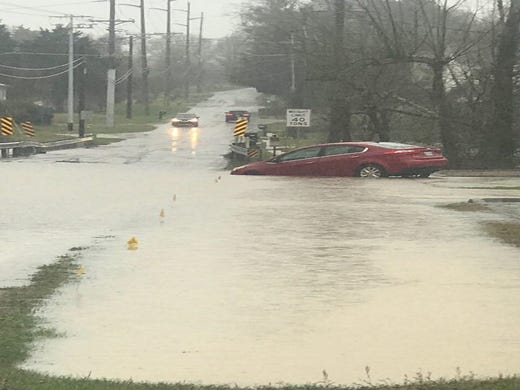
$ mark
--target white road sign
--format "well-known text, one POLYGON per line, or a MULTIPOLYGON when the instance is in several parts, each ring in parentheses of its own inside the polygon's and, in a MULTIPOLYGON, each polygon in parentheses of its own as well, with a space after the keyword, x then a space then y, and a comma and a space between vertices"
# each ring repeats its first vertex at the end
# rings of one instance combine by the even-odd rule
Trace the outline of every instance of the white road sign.
POLYGON ((310 119, 311 109, 287 109, 287 127, 310 127, 310 119))

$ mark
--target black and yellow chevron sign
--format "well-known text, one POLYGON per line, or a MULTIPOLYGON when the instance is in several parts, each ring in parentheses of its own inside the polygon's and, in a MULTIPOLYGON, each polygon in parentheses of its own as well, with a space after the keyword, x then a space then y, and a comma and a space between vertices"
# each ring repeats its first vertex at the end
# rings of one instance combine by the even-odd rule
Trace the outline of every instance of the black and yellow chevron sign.
POLYGON ((247 152, 248 157, 251 158, 257 158, 259 155, 259 150, 257 149, 249 149, 247 152))
POLYGON ((245 119, 238 119, 236 122, 234 130, 234 136, 242 136, 245 134, 247 127, 248 121, 245 119))
POLYGON ((21 123, 21 126, 26 135, 33 137, 35 134, 32 122, 28 121, 26 121, 21 123))
POLYGON ((0 122, 1 134, 4 135, 8 136, 9 135, 13 135, 13 130, 14 122, 12 117, 0 117, 0 122))

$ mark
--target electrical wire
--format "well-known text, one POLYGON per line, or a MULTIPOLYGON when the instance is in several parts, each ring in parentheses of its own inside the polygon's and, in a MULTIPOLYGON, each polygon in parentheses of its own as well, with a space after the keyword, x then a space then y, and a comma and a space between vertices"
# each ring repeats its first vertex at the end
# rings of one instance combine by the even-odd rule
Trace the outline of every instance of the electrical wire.
POLYGON ((118 79, 115 82, 116 86, 117 85, 125 81, 133 74, 133 70, 131 69, 130 69, 118 79))
MULTIPOLYGON (((61 72, 55 74, 44 76, 26 76, 28 77, 10 75, 6 74, 0 73, 0 77, 1 76, 8 78, 18 79, 31 80, 44 79, 56 77, 60 76, 64 74, 68 73, 68 69, 61 72)), ((72 67, 74 69, 81 65, 83 63, 81 62, 72 67)))
POLYGON ((57 13, 61 15, 66 15, 65 13, 59 12, 50 11, 42 8, 23 6, 16 4, 8 2, 0 2, 0 5, 4 7, 12 7, 7 9, 5 8, 1 11, 7 13, 12 13, 25 15, 38 16, 44 16, 48 17, 49 16, 57 13), (18 11, 17 10, 22 10, 35 11, 39 13, 31 13, 18 11))
MULTIPOLYGON (((39 55, 60 56, 67 56, 70 54, 66 53, 60 53, 38 52, 22 52, 14 51, 12 52, 8 52, 0 53, 0 56, 5 55, 39 55)), ((108 57, 107 55, 93 54, 79 53, 75 53, 75 56, 89 57, 100 58, 104 58, 108 57)))
MULTIPOLYGON (((68 62, 63 64, 51 67, 43 68, 29 68, 17 67, 0 64, 0 68, 11 69, 11 70, 32 71, 43 71, 57 69, 62 68, 68 66, 68 62)), ((76 63, 83 60, 81 59, 83 58, 78 58, 72 63, 76 63)))

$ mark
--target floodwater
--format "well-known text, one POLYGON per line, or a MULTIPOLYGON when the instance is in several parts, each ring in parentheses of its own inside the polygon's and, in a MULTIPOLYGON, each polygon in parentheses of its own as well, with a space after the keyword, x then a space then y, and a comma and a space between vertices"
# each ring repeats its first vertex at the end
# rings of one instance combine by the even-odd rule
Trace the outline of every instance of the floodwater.
POLYGON ((166 124, 149 133, 128 135, 126 141, 93 149, 64 150, 28 158, 0 161, 2 188, 0 286, 23 285, 38 265, 49 263, 72 247, 84 247, 80 263, 86 271, 55 295, 39 312, 48 325, 64 336, 39 342, 23 367, 57 375, 131 380, 243 385, 326 383, 338 384, 400 382, 418 375, 451 378, 461 375, 493 376, 520 373, 520 250, 487 237, 481 230, 480 221, 519 217, 515 210, 505 217, 492 213, 460 213, 436 207, 441 204, 495 196, 513 196, 506 190, 485 190, 476 187, 519 185, 516 178, 456 178, 439 175, 426 179, 285 178, 229 176, 222 154, 226 153, 234 125, 224 123, 223 112, 231 108, 257 109, 253 89, 220 92, 193 110, 201 116, 201 128, 171 130, 166 124), (138 250, 127 250, 127 241, 134 236, 138 241, 138 250))

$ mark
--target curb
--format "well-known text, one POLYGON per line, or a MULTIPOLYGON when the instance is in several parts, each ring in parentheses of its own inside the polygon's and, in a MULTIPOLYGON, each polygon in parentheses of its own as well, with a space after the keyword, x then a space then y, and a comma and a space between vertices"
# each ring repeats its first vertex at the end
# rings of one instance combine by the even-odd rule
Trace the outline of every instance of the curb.
POLYGON ((502 170, 494 169, 490 170, 486 170, 443 170, 436 173, 441 176, 458 177, 520 177, 520 169, 502 170))

